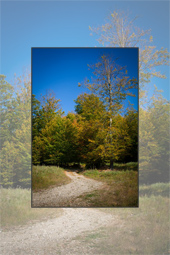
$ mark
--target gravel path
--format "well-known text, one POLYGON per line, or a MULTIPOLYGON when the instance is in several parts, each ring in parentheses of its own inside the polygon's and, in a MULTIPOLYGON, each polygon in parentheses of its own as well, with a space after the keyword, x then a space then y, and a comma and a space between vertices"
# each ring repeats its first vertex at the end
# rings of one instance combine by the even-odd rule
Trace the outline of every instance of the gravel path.
POLYGON ((68 184, 60 186, 37 192, 33 192, 32 195, 32 206, 35 207, 73 207, 78 207, 89 206, 86 204, 82 204, 83 202, 78 196, 95 190, 100 189, 104 187, 104 184, 101 182, 87 178, 74 172, 65 172, 68 177, 71 178, 72 182, 68 184))
POLYGON ((91 254, 90 249, 87 253, 82 251, 81 248, 75 247, 75 253, 74 251, 74 247, 72 247, 72 252, 70 253, 69 246, 62 248, 62 253, 61 250, 62 244, 72 242, 76 236, 79 236, 80 234, 87 233, 87 231, 93 231, 101 227, 109 225, 114 222, 116 222, 117 218, 111 215, 94 209, 86 208, 64 208, 64 214, 58 218, 50 219, 25 226, 16 230, 1 233, 1 254, 6 255, 18 254, 16 255, 34 254, 39 255, 52 254, 56 255, 56 254, 91 254))

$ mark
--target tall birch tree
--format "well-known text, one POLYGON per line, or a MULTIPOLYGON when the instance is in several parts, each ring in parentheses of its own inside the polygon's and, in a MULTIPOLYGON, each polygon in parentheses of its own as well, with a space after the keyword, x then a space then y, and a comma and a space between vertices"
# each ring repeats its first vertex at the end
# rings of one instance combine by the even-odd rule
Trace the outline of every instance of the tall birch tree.
MULTIPOLYGON (((155 165, 150 159, 152 156, 155 157, 155 149, 158 145, 156 144, 161 144, 161 149, 163 152, 167 145, 166 141, 167 139, 166 133, 168 133, 167 129, 162 138, 161 136, 161 141, 165 141, 160 143, 160 137, 159 135, 153 139, 150 140, 146 134, 148 133, 151 125, 150 120, 148 123, 146 118, 151 110, 149 106, 150 104, 150 100, 154 102, 152 112, 154 111, 155 117, 158 113, 159 116, 159 110, 160 104, 166 120, 167 118, 166 114, 164 111, 164 106, 162 104, 162 99, 158 99, 155 103, 152 97, 148 101, 147 93, 147 89, 152 86, 151 81, 152 77, 163 78, 163 79, 167 78, 165 74, 160 70, 160 66, 161 67, 169 65, 169 53, 167 49, 162 46, 159 50, 153 43, 154 39, 151 33, 151 29, 143 30, 135 26, 135 21, 137 17, 130 19, 127 12, 119 11, 112 11, 109 16, 105 23, 101 26, 97 27, 88 27, 93 33, 98 35, 98 42, 104 46, 113 47, 139 47, 139 93, 140 104, 139 119, 140 123, 143 123, 139 127, 139 144, 140 142, 139 150, 141 162, 140 169, 143 170, 143 162, 145 162, 145 168, 150 171, 155 174, 155 165), (148 155, 147 150, 149 151, 149 158, 148 155)), ((159 130, 165 130, 164 124, 159 120, 159 130)), ((166 174, 164 172, 164 177, 166 178, 169 170, 164 162, 164 166, 166 174)), ((163 177, 159 177, 156 181, 164 180, 163 177)), ((162 161, 160 158, 159 163, 163 166, 162 161)), ((169 106, 169 102, 166 102, 167 109, 169 106)), ((147 182, 149 177, 144 178, 147 182)), ((158 167, 158 160, 156 164, 158 167)))
MULTIPOLYGON (((127 76, 127 72, 126 68, 121 66, 117 64, 115 59, 110 56, 103 55, 98 63, 92 65, 88 65, 93 71, 93 75, 90 82, 87 78, 83 84, 79 84, 79 86, 84 85, 94 94, 95 94, 101 99, 105 106, 108 113, 109 121, 109 130, 108 128, 109 136, 109 143, 112 148, 112 138, 113 134, 112 123, 112 116, 116 115, 120 111, 122 107, 122 101, 128 96, 136 96, 132 93, 132 89, 137 88, 138 84, 136 78, 131 78, 127 76)), ((113 160, 114 156, 110 158, 110 168, 113 169, 113 160)))

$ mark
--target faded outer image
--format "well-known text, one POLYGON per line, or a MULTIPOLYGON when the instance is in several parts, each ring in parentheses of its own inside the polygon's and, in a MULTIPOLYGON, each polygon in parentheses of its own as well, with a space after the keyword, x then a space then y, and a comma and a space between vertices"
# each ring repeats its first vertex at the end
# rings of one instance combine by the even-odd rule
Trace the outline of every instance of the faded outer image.
MULTIPOLYGON (((118 2, 114 1, 104 2, 67 2, 67 6, 64 2, 31 2, 1 1, 1 8, 1 57, 2 63, 0 80, 1 88, 1 151, 0 155, 1 169, 1 225, 0 229, 1 241, 1 254, 105 254, 163 254, 170 254, 169 239, 169 122, 169 75, 168 71, 169 59, 169 1, 118 2), (139 47, 139 204, 137 208, 31 208, 31 202, 31 132, 32 128, 31 115, 31 47, 139 47)), ((58 170, 59 175, 55 181, 63 181, 63 185, 72 185, 77 181, 79 174, 83 184, 87 179, 99 185, 104 183, 102 174, 92 168, 86 170, 86 175, 77 168, 73 173, 70 165, 66 174, 58 170)), ((125 192, 120 179, 120 185, 113 185, 113 176, 109 176, 111 180, 106 182, 110 189, 115 189, 115 198, 122 198, 122 203, 126 202, 121 194, 125 192)), ((98 192, 90 189, 93 185, 89 182, 90 197, 86 192, 86 198, 79 193, 79 200, 95 204, 98 192)), ((113 168, 117 166, 119 175, 125 173, 130 195, 132 197, 133 181, 130 189, 128 177, 128 170, 124 171, 120 167, 128 167, 117 162, 113 162, 113 168)), ((67 123, 70 132, 74 131, 72 123, 76 126, 76 122, 71 115, 69 119, 58 119, 59 127, 67 123)), ((39 173, 38 168, 49 171, 49 176, 55 176, 53 166, 35 165, 35 173, 39 173), (42 169, 47 166, 51 169, 42 169)), ((77 105, 83 102, 86 108, 87 97, 78 97, 77 105)), ((37 153, 42 141, 38 138, 35 144, 37 153)), ((43 129, 44 134, 53 131, 49 128, 43 129)), ((95 159, 95 153, 87 156, 95 159)), ((104 175, 108 177, 110 173, 105 170, 104 175)), ((105 199, 106 203, 110 200, 110 193, 107 194, 109 200, 105 199)), ((108 167, 112 167, 112 162, 108 161, 108 167)), ((77 96, 85 91, 80 87, 81 92, 77 96)), ((114 176, 118 182, 118 174, 114 176)), ((63 189, 61 184, 57 189, 63 189)), ((44 183, 39 182, 40 188, 44 183)), ((39 160, 38 155, 34 160, 39 160)), ((51 199, 54 194, 49 194, 51 199)), ((77 82, 83 82, 83 78, 77 82)), ((46 81, 50 80, 50 75, 46 81)), ((54 124, 58 127, 54 119, 54 124)), ((102 193, 104 198, 106 193, 102 193)))

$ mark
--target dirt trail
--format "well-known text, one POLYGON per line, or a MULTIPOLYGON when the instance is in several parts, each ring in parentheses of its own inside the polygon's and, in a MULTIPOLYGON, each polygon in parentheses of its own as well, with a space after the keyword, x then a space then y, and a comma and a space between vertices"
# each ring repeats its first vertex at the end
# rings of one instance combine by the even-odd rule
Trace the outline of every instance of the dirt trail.
MULTIPOLYGON (((9 232, 1 232, 1 254, 8 255, 16 254, 19 255, 31 254, 42 255, 49 254, 77 254, 75 246, 75 253, 74 251, 74 247, 72 247, 72 252, 70 253, 68 246, 67 248, 63 246, 65 242, 71 242, 75 237, 88 231, 93 231, 96 229, 109 225, 114 222, 116 223, 118 219, 112 215, 93 209, 87 208, 64 208, 64 214, 58 218, 50 219, 25 226, 16 230, 13 230, 9 232), (61 252, 61 245, 63 251, 62 253, 61 252)), ((81 248, 78 250, 78 254, 91 254, 89 249, 88 253, 82 253, 81 248)))
POLYGON ((37 192, 33 192, 32 201, 33 208, 34 207, 63 207, 72 206, 76 207, 89 206, 86 204, 82 204, 82 203, 81 199, 77 197, 79 196, 101 188, 105 186, 102 182, 96 181, 85 177, 74 172, 69 172, 65 171, 65 173, 72 181, 71 183, 64 185, 37 192))

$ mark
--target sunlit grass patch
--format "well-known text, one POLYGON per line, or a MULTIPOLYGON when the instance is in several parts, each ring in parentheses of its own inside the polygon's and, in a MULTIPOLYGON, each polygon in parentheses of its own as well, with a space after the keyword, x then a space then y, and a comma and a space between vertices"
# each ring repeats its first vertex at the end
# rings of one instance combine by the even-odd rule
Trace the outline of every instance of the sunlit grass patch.
POLYGON ((32 190, 16 188, 18 189, 1 189, 1 226, 3 229, 7 229, 11 227, 26 224, 26 223, 36 219, 42 219, 46 217, 46 216, 50 217, 51 216, 57 217, 61 215, 62 213, 62 209, 58 209, 41 208, 39 209, 35 208, 31 208, 31 191, 32 190))
MULTIPOLYGON (((98 207, 137 207, 138 205, 138 176, 137 172, 132 170, 120 171, 100 171, 96 169, 92 170, 87 170, 82 173, 87 177, 92 178, 96 180, 101 181, 105 184, 105 188, 104 189, 93 192, 93 196, 90 197, 84 196, 84 199, 89 199, 88 202, 91 206, 98 207)), ((80 197, 83 198, 83 196, 80 197)))
POLYGON ((32 188, 35 192, 36 191, 40 189, 45 189, 53 185, 58 186, 69 183, 70 182, 70 178, 67 176, 65 174, 63 169, 59 167, 53 166, 33 166, 32 169, 32 188))

